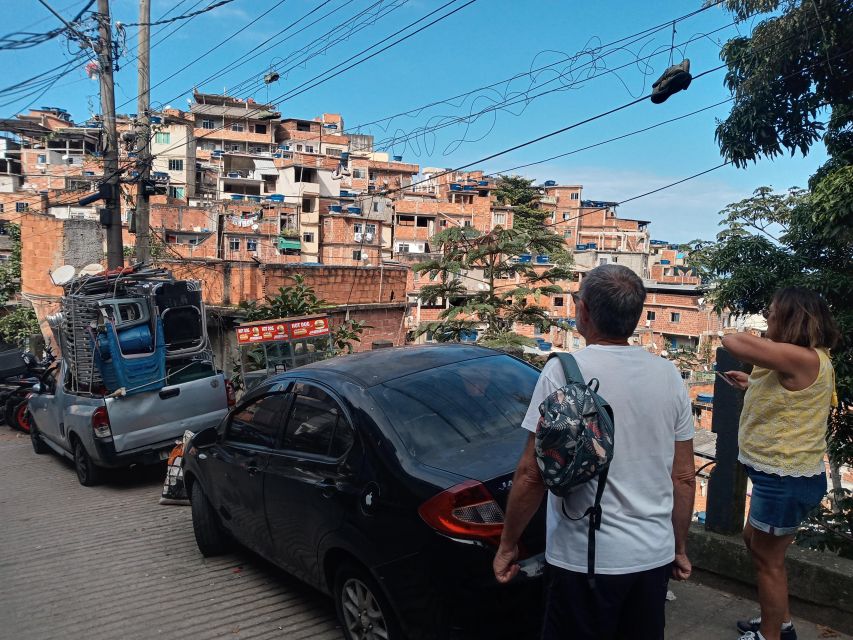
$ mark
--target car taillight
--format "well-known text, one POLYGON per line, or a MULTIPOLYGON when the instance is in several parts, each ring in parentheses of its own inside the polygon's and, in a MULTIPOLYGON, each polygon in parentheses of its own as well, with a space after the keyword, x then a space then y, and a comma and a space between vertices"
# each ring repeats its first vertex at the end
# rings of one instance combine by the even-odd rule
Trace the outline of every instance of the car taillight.
POLYGON ((110 426, 109 418, 106 407, 98 407, 93 413, 91 417, 91 423, 93 431, 95 437, 102 438, 112 437, 110 426))
POLYGON ((418 510, 420 516, 429 525, 437 531, 451 537, 482 540, 495 545, 499 544, 503 528, 504 513, 485 486, 479 482, 470 480, 443 491, 422 504, 418 510))
POLYGON ((227 400, 227 406, 232 407, 236 405, 236 399, 235 392, 233 383, 229 380, 225 380, 225 385, 227 400))

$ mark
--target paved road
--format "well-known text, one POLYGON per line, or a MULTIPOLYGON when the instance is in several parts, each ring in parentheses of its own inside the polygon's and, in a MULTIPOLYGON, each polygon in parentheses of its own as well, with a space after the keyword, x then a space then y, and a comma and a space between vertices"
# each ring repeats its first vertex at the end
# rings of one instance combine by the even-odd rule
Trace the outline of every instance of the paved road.
MULTIPOLYGON (((195 547, 189 508, 157 505, 162 480, 161 471, 115 473, 107 485, 88 489, 79 485, 71 465, 53 455, 35 456, 28 442, 0 425, 0 638, 12 640, 45 640, 50 638, 97 640, 169 638, 214 639, 256 639, 260 638, 338 640, 342 637, 329 600, 247 552, 204 560, 195 547)), ((673 586, 677 599, 669 604, 667 637, 685 640, 734 637, 731 618, 754 611, 754 603, 702 585, 688 584, 673 586)), ((849 638, 798 620, 800 639, 849 638)))

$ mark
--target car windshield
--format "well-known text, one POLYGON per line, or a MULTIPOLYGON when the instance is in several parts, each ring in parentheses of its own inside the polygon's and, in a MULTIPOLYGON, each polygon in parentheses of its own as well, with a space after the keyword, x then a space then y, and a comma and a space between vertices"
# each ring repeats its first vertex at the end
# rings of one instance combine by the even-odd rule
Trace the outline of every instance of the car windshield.
POLYGON ((519 428, 528 407, 538 376, 535 369, 509 356, 499 355, 464 361, 416 373, 386 382, 373 388, 372 392, 395 430, 404 442, 411 455, 422 458, 438 452, 466 446, 479 441, 498 439, 519 428))

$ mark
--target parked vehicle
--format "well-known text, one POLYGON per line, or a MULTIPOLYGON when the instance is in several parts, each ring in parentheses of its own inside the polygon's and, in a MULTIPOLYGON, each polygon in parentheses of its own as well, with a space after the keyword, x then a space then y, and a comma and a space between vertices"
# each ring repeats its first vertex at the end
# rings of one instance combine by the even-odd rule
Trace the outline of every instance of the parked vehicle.
POLYGON ((537 379, 537 369, 508 355, 475 346, 438 345, 379 350, 310 364, 272 377, 252 389, 218 427, 197 433, 187 445, 183 471, 191 499, 194 532, 200 551, 207 556, 225 552, 233 539, 334 598, 338 616, 347 639, 422 637, 447 638, 474 630, 489 637, 522 637, 516 626, 536 632, 540 608, 544 542, 544 507, 523 536, 522 573, 511 585, 499 586, 490 568, 503 526, 503 514, 515 467, 528 435, 520 427, 537 379))
POLYGON ((125 397, 84 394, 70 390, 68 383, 70 376, 65 360, 61 360, 35 388, 29 399, 30 435, 35 453, 42 454, 52 450, 74 461, 78 479, 83 486, 93 486, 101 480, 103 469, 125 467, 135 464, 151 464, 166 460, 175 442, 186 430, 197 431, 218 424, 227 413, 231 396, 223 376, 208 363, 199 363, 194 369, 185 369, 167 381, 161 389, 134 394, 125 397))
POLYGON ((7 362, 17 353, 19 364, 12 365, 12 369, 0 367, 0 375, 3 379, 0 385, 0 404, 3 408, 3 416, 8 426, 28 433, 30 429, 27 411, 27 401, 32 389, 41 379, 45 375, 55 358, 49 345, 47 345, 43 359, 39 360, 33 353, 26 351, 7 352, 0 357, 0 361, 7 362))

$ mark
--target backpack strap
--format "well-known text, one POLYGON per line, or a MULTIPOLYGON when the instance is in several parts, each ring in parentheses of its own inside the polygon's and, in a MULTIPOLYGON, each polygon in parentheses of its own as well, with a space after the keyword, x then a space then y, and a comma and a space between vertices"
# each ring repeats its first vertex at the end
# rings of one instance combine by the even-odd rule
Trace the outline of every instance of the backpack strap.
POLYGON ((586 384, 585 381, 574 356, 569 353, 561 352, 557 352, 549 355, 549 360, 553 358, 557 358, 562 366, 563 371, 567 382, 573 382, 582 384, 586 384))
POLYGON ((599 475, 594 505, 588 509, 585 515, 589 515, 588 546, 588 565, 587 578, 590 588, 594 590, 596 588, 595 575, 595 532, 600 529, 601 523, 602 510, 600 504, 606 484, 609 468, 609 464, 599 475))

